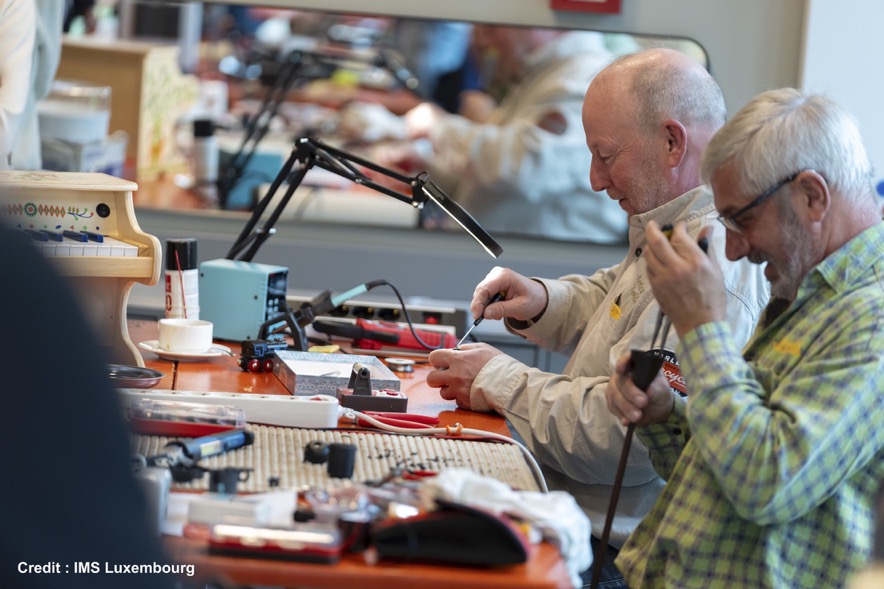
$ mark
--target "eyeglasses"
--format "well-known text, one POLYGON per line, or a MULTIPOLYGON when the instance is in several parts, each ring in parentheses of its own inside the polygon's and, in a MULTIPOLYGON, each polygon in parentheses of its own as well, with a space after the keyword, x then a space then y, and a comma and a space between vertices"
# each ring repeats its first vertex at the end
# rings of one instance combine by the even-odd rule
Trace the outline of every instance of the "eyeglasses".
POLYGON ((751 202, 734 213, 727 216, 720 215, 716 218, 729 230, 738 233, 742 233, 742 228, 738 219, 750 210, 760 205, 784 186, 795 180, 802 171, 799 171, 778 182, 760 195, 751 202))

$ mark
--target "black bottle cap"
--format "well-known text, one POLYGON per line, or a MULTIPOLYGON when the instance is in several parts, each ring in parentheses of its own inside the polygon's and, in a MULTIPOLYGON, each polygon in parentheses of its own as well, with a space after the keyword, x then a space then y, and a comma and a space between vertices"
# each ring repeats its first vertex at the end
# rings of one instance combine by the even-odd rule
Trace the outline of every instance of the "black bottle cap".
POLYGON ((198 265, 197 256, 197 242, 195 238, 173 238, 166 241, 166 270, 172 271, 197 269, 198 265))
POLYGON ((195 119, 193 122, 193 135, 195 138, 210 137, 214 135, 215 127, 214 122, 210 119, 195 119))

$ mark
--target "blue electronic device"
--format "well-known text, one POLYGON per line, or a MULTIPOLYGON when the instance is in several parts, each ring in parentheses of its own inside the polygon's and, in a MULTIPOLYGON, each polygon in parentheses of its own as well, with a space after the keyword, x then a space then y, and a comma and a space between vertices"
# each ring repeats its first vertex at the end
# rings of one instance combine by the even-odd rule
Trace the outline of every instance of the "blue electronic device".
MULTIPOLYGON (((286 160, 283 153, 277 152, 263 152, 259 151, 252 154, 241 176, 231 188, 224 201, 224 209, 229 210, 253 210, 258 199, 254 194, 256 190, 260 188, 262 184, 270 184, 286 160)), ((222 148, 220 152, 220 164, 222 170, 233 162, 234 154, 222 148)))
POLYGON ((261 325, 273 317, 285 313, 288 269, 284 267, 224 259, 205 261, 199 265, 200 318, 213 322, 213 334, 216 339, 238 341, 257 339, 261 325))

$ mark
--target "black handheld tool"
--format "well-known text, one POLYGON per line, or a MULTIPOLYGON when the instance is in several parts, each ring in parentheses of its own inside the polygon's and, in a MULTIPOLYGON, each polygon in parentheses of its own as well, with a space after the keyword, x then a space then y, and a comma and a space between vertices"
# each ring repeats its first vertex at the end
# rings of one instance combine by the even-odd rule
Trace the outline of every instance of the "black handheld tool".
MULTIPOLYGON (((663 365, 664 359, 662 353, 671 323, 660 308, 657 318, 649 350, 644 351, 632 349, 630 353, 629 370, 634 384, 642 390, 646 392, 663 365)), ((635 427, 635 423, 629 423, 626 432, 603 531, 594 556, 594 565, 590 588, 596 589, 600 581, 601 573, 606 557, 610 532, 621 488, 635 427)), ((708 240, 702 236, 697 243, 704 253, 708 253, 708 240)), ((661 228, 667 237, 671 237, 672 225, 667 225, 661 228)))
MULTIPOLYGON (((454 348, 455 349, 459 349, 460 345, 462 345, 473 330, 477 326, 484 320, 484 315, 480 315, 479 317, 475 319, 464 335, 454 348)), ((493 296, 489 300, 486 304, 486 307, 503 299, 505 292, 499 292, 493 296)), ((484 308, 483 311, 484 314, 484 308)))
MULTIPOLYGON (((594 558, 595 563, 590 588, 597 588, 606 556, 610 532, 621 488, 635 427, 635 423, 628 423, 611 497, 602 534, 594 558)), ((662 366, 664 360, 658 349, 653 348, 656 339, 663 315, 661 311, 652 341, 652 349, 645 351, 631 349, 629 364, 630 373, 633 381, 641 390, 646 391, 662 366)), ((660 346, 665 343, 665 331, 660 346)))

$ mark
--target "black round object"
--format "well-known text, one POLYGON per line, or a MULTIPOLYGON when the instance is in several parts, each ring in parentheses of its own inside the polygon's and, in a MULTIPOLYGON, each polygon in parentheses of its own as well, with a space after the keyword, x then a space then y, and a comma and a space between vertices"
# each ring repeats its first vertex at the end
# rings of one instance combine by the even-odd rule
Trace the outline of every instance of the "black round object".
POLYGON ((321 464, 326 462, 329 458, 330 449, 323 441, 311 441, 306 446, 304 450, 304 461, 314 464, 321 464))
POLYGON ((160 382, 165 373, 155 370, 136 366, 113 364, 107 366, 109 376, 115 387, 122 388, 150 388, 155 386, 160 382))

